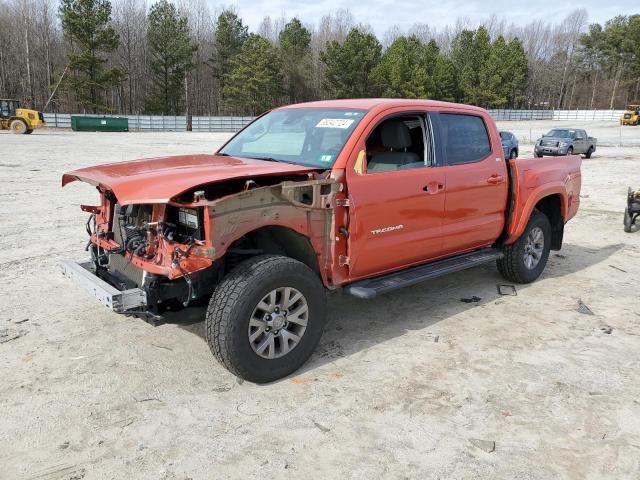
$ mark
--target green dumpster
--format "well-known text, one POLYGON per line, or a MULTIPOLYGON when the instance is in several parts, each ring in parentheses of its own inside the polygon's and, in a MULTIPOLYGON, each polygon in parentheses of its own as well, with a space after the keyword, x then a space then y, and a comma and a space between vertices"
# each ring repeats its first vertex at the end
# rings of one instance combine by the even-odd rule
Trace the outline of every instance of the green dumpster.
POLYGON ((128 131, 128 118, 118 117, 104 117, 82 116, 71 116, 71 126, 73 131, 93 131, 116 132, 124 132, 128 131))

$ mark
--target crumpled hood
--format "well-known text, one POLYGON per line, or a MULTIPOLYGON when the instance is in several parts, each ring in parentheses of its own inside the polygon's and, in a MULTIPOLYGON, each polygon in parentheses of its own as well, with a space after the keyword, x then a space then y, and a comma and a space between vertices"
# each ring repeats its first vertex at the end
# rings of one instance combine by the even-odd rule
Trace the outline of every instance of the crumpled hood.
POLYGON ((234 157, 202 154, 145 159, 99 165, 75 170, 64 174, 62 178, 62 186, 74 181, 79 180, 112 191, 121 205, 144 203, 164 203, 188 190, 203 185, 233 179, 273 175, 304 174, 318 169, 287 163, 266 161, 234 157))

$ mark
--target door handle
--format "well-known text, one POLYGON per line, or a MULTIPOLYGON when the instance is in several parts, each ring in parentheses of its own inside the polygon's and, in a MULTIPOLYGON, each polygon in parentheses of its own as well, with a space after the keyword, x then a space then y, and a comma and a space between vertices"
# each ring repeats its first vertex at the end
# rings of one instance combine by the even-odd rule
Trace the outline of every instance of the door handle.
POLYGON ((424 191, 430 194, 436 194, 444 190, 444 185, 440 183, 436 182, 430 182, 430 183, 426 185, 423 187, 423 191, 424 191))
POLYGON ((501 175, 493 174, 495 175, 491 175, 487 180, 487 183, 494 185, 496 185, 502 183, 504 179, 502 175, 501 175))

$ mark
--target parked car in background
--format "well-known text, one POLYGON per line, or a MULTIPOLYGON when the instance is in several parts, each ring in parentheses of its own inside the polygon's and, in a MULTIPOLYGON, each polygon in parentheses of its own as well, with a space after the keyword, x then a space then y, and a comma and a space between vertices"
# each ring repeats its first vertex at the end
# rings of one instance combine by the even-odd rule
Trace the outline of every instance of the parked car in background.
POLYGON ((588 136, 585 130, 581 129, 553 129, 536 141, 534 153, 536 157, 549 156, 562 156, 582 154, 588 159, 596 150, 597 139, 593 137, 588 136))
POLYGON ((519 151, 519 142, 516 136, 510 132, 500 131, 499 133, 505 157, 509 159, 514 159, 518 157, 519 151))
POLYGON ((620 125, 640 125, 640 105, 628 105, 627 109, 620 119, 620 125))

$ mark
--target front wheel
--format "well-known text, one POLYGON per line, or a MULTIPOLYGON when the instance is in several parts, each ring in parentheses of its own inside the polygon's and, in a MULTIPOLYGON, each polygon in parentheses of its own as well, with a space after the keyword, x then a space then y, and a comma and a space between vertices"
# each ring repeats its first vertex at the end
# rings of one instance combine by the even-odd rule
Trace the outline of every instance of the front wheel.
POLYGON ((573 147, 569 147, 567 151, 567 156, 569 156, 573 155, 573 147))
POLYGON ((324 288, 317 274, 304 264, 288 257, 270 255, 254 257, 240 264, 224 278, 214 291, 206 313, 206 338, 211 351, 220 363, 232 373, 246 380, 258 383, 271 382, 291 374, 303 365, 312 354, 321 336, 325 321, 326 302, 324 288))
POLYGON ((532 282, 540 276, 546 265, 549 254, 551 242, 551 227, 547 216, 535 209, 524 232, 516 242, 503 248, 504 257, 497 261, 498 270, 507 280, 523 284, 532 282))
POLYGON ((510 153, 510 159, 517 159, 518 155, 518 154, 516 149, 512 149, 510 153))

